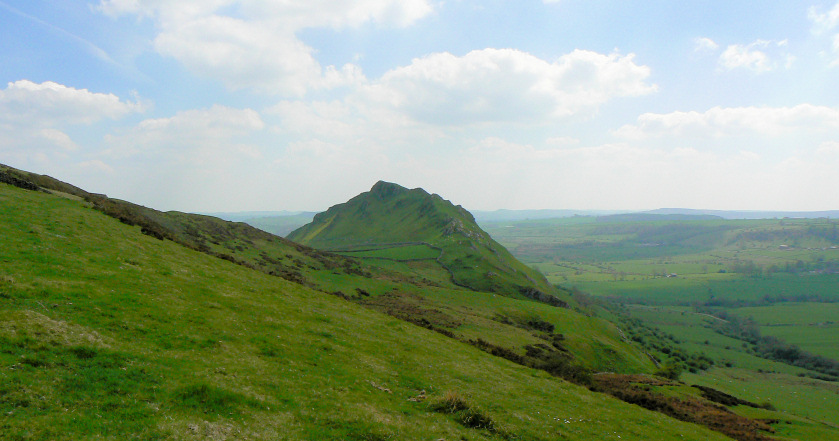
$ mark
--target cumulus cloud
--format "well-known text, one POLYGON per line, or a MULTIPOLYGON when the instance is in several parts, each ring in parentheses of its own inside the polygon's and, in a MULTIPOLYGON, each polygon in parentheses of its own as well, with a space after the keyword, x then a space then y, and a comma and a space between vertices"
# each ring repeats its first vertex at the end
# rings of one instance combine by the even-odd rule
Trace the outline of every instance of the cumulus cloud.
POLYGON ((161 54, 172 57, 194 72, 219 80, 232 89, 250 88, 258 91, 290 96, 300 96, 312 89, 326 89, 365 81, 360 68, 349 63, 341 67, 320 65, 313 55, 314 51, 296 36, 299 31, 309 28, 333 28, 357 27, 369 23, 385 26, 407 27, 433 11, 429 0, 369 0, 349 2, 338 0, 285 1, 255 0, 189 0, 174 2, 154 0, 102 0, 98 8, 109 16, 133 15, 150 18, 157 24, 158 32, 154 40, 154 47, 161 54))
POLYGON ((372 102, 399 110, 419 121, 436 124, 451 125, 490 122, 514 122, 537 123, 554 118, 561 118, 592 109, 614 98, 643 95, 655 91, 656 87, 646 82, 650 74, 650 68, 635 63, 633 54, 624 56, 614 53, 607 55, 589 51, 576 50, 552 62, 547 61, 522 51, 511 49, 485 49, 470 52, 462 57, 447 53, 437 53, 413 60, 411 64, 386 72, 379 81, 363 90, 372 102))
POLYGON ((833 7, 833 8, 826 12, 819 12, 816 7, 811 7, 808 11, 808 17, 813 23, 813 32, 818 34, 831 31, 838 27, 839 27, 839 1, 833 7))
POLYGON ((694 39, 695 49, 693 49, 697 52, 712 52, 718 50, 719 46, 716 42, 709 38, 705 37, 702 37, 694 39))
POLYGON ((666 114, 645 113, 639 116, 637 124, 624 126, 615 132, 617 136, 634 139, 665 136, 712 137, 730 136, 749 132, 761 134, 778 134, 796 130, 813 131, 834 130, 839 129, 839 109, 808 104, 803 104, 792 107, 745 107, 731 108, 715 107, 704 112, 674 112, 666 114))
POLYGON ((789 67, 793 60, 792 56, 783 52, 787 44, 786 40, 775 42, 764 40, 757 40, 749 45, 736 44, 730 45, 724 50, 719 59, 719 67, 725 70, 732 70, 741 68, 750 70, 756 73, 764 73, 774 70, 779 67, 778 59, 783 60, 783 67, 789 67))
POLYGON ((210 108, 184 111, 168 118, 158 118, 144 120, 123 134, 107 136, 107 141, 115 147, 110 151, 117 156, 154 153, 164 149, 171 149, 195 152, 202 150, 223 149, 229 144, 233 150, 238 148, 235 139, 263 129, 265 125, 259 114, 251 109, 236 109, 220 105, 215 105, 210 108))
POLYGON ((818 36, 825 35, 830 35, 832 49, 834 56, 838 56, 833 63, 835 65, 839 64, 839 35, 836 31, 839 26, 839 1, 828 12, 819 12, 815 7, 811 7, 808 12, 808 16, 813 24, 812 32, 818 36))
POLYGON ((522 209, 541 207, 635 209, 682 206, 728 209, 824 209, 839 202, 839 198, 825 193, 824 188, 839 184, 839 177, 834 171, 839 161, 832 144, 825 144, 822 154, 795 155, 791 150, 777 156, 763 155, 740 149, 711 152, 703 148, 662 146, 651 148, 648 144, 618 143, 547 149, 537 144, 518 144, 497 136, 477 141, 458 158, 435 167, 429 163, 417 168, 427 175, 424 181, 445 183, 448 197, 455 201, 470 201, 469 209, 517 208, 522 209))
POLYGON ((143 111, 146 107, 143 103, 120 100, 116 95, 90 92, 86 89, 77 89, 48 81, 39 84, 26 80, 7 83, 7 88, 0 90, 0 120, 13 121, 30 125, 50 126, 57 124, 90 124, 105 119, 118 119, 130 113, 143 111))
POLYGON ((122 180, 108 183, 113 192, 140 203, 149 203, 142 199, 150 194, 162 195, 153 205, 161 209, 196 209, 215 206, 221 198, 228 203, 253 197, 252 189, 259 185, 259 177, 266 179, 264 149, 258 141, 266 126, 260 115, 252 109, 240 109, 219 105, 207 108, 182 111, 170 117, 146 119, 131 127, 106 136, 103 149, 96 154, 87 165, 90 170, 107 171, 105 167, 97 167, 99 161, 118 170, 122 180))
POLYGON ((53 82, 34 83, 28 80, 20 80, 15 82, 10 82, 5 89, 0 89, 0 153, 6 160, 24 166, 36 164, 46 164, 52 161, 67 162, 70 158, 70 153, 78 153, 82 148, 69 136, 68 131, 79 125, 86 126, 103 121, 120 119, 132 113, 144 111, 147 106, 144 102, 122 100, 114 94, 97 93, 84 89, 77 89, 53 82))

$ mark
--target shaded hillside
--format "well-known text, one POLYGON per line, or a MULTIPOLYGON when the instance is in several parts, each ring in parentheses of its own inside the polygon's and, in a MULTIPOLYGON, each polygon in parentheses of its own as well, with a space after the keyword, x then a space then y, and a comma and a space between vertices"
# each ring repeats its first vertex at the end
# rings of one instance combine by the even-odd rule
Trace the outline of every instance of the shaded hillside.
POLYGON ((514 296, 522 295, 550 301, 557 291, 542 275, 521 263, 479 227, 470 213, 435 194, 430 194, 419 188, 410 190, 395 184, 379 181, 370 190, 315 216, 312 222, 292 232, 288 238, 294 241, 321 249, 342 252, 403 244, 408 245, 425 244, 441 251, 435 260, 449 272, 455 284, 479 291, 489 291, 514 296))
POLYGON ((382 440, 387 439, 581 440, 602 439, 723 440, 725 436, 633 406, 487 354, 471 346, 297 284, 140 233, 139 228, 103 215, 81 200, 0 185, 0 369, 0 433, 4 439, 186 439, 382 440))

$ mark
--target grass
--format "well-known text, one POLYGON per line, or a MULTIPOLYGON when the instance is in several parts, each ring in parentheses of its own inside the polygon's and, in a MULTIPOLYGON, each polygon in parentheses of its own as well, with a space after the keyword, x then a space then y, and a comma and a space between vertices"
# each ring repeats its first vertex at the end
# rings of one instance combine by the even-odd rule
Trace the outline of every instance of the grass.
POLYGON ((839 303, 830 303, 796 302, 756 307, 739 308, 731 310, 740 316, 753 318, 760 326, 761 333, 781 338, 788 342, 796 345, 807 351, 837 360, 839 360, 839 303))
POLYGON ((717 433, 613 400, 534 370, 518 366, 438 334, 298 284, 139 233, 140 227, 126 225, 72 200, 0 185, 0 275, 3 297, 0 303, 0 401, 4 417, 0 422, 0 431, 6 439, 179 439, 201 437, 267 439, 500 439, 499 433, 465 426, 455 419, 408 400, 424 389, 431 396, 455 389, 513 437, 524 440, 577 439, 725 439, 717 433))
POLYGON ((351 257, 362 258, 367 258, 390 259, 400 261, 421 260, 428 259, 433 260, 440 256, 440 250, 426 245, 405 245, 403 246, 384 246, 376 248, 368 248, 361 250, 351 250, 341 251, 340 253, 351 257))

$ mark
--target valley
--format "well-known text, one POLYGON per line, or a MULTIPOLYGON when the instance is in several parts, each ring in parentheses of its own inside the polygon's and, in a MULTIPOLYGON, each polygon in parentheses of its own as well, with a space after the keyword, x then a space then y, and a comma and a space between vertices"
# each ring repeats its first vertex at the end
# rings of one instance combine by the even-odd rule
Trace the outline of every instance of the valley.
MULTIPOLYGON (((244 224, 180 212, 162 212, 94 194, 42 175, 2 167, 0 189, 1 262, 0 283, 0 404, 3 417, 0 428, 9 439, 317 439, 673 439, 804 440, 835 435, 838 423, 828 410, 838 395, 829 373, 770 360, 713 326, 715 311, 700 312, 669 293, 670 302, 602 302, 597 296, 616 297, 569 284, 554 284, 539 273, 540 260, 508 253, 509 237, 478 227, 470 213, 433 194, 381 182, 368 191, 319 215, 284 239, 244 224)), ((772 336, 773 315, 788 316, 780 309, 755 320, 762 336, 772 336)), ((735 305, 733 312, 763 307, 764 296, 752 296, 735 305)), ((809 303, 829 294, 815 289, 809 303)), ((829 339, 809 348, 831 348, 829 339)))

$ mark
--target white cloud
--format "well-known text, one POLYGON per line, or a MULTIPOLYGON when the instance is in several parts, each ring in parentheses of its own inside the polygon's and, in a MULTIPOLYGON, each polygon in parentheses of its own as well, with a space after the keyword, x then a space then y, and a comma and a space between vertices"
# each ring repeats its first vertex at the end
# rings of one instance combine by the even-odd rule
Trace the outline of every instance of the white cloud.
POLYGON ((658 208, 667 206, 726 209, 826 209, 839 203, 839 196, 825 193, 824 188, 839 185, 835 167, 839 166, 839 156, 796 155, 790 152, 777 158, 765 157, 743 149, 727 151, 711 152, 698 148, 651 147, 626 143, 580 146, 575 148, 545 149, 537 145, 517 144, 501 138, 487 138, 476 142, 459 157, 442 164, 421 164, 417 168, 422 177, 416 179, 447 188, 446 197, 458 203, 469 202, 468 209, 494 209, 499 207, 524 209, 545 207, 633 209, 658 208))
POLYGON ((215 105, 208 109, 191 110, 180 112, 173 117, 144 120, 122 135, 109 135, 106 140, 115 147, 110 151, 117 156, 154 153, 163 150, 177 150, 195 152, 217 149, 233 151, 237 149, 236 139, 261 130, 266 126, 257 112, 251 109, 236 109, 219 105, 215 105))
POLYGON ((812 33, 818 36, 826 34, 834 34, 830 37, 831 48, 834 54, 837 58, 833 61, 832 65, 839 65, 839 33, 834 33, 839 24, 839 1, 830 10, 824 13, 819 12, 815 7, 811 7, 808 12, 808 16, 813 24, 812 33))
POLYGON ((217 206, 219 199, 234 205, 254 196, 253 189, 261 185, 260 180, 268 176, 263 169, 266 162, 264 148, 259 139, 266 126, 260 115, 252 109, 239 109, 218 105, 209 108, 184 111, 167 118, 146 119, 132 127, 105 137, 104 148, 91 157, 87 164, 88 169, 107 171, 106 167, 98 167, 98 161, 116 170, 120 177, 119 182, 108 182, 109 192, 138 203, 151 205, 159 209, 176 209, 186 210, 217 206), (156 195, 156 201, 146 201, 148 195, 156 195))
POLYGON ((100 160, 91 160, 89 161, 84 161, 77 164, 77 167, 84 170, 91 171, 97 173, 103 173, 111 175, 115 173, 115 169, 111 166, 100 160))
POLYGON ((77 89, 48 81, 39 84, 26 80, 7 83, 7 88, 0 91, 0 120, 13 121, 27 125, 49 126, 57 124, 89 124, 106 119, 118 119, 130 113, 143 111, 146 107, 143 103, 120 100, 116 95, 90 92, 86 89, 77 89))
POLYGON ((839 141, 828 141, 830 142, 825 142, 820 145, 816 153, 820 155, 831 156, 835 156, 839 157, 839 141))
POLYGON ((214 15, 195 19, 162 32, 155 38, 154 45, 159 53, 173 57, 195 73, 205 73, 221 81, 231 89, 251 88, 261 91, 293 96, 302 96, 310 89, 329 88, 364 81, 359 68, 348 63, 340 70, 330 65, 324 70, 312 54, 313 50, 298 39, 286 27, 250 22, 239 19, 214 15))
POLYGON ((386 72, 378 82, 363 89, 372 102, 399 110, 419 121, 443 125, 454 125, 489 122, 509 122, 538 123, 591 110, 614 98, 649 94, 657 88, 645 82, 651 73, 648 67, 635 64, 632 54, 624 56, 615 53, 608 55, 579 50, 563 56, 554 62, 549 62, 524 52, 511 49, 485 49, 472 51, 461 57, 446 53, 438 53, 416 59, 409 65, 386 72))
POLYGON ((837 2, 832 9, 825 13, 821 13, 814 7, 810 7, 808 11, 808 17, 813 23, 813 32, 819 34, 833 30, 839 25, 839 2, 837 2))
POLYGON ((133 113, 145 110, 146 103, 126 101, 112 94, 96 93, 83 89, 77 89, 49 81, 38 84, 28 80, 21 80, 7 84, 6 89, 0 89, 0 156, 22 167, 39 167, 49 164, 66 164, 71 160, 70 154, 79 155, 82 149, 68 134, 75 126, 88 126, 99 122, 119 119, 133 113))
POLYGON ((787 44, 786 40, 775 43, 764 40, 758 40, 750 44, 746 45, 735 44, 728 46, 719 58, 719 66, 726 70, 731 70, 741 68, 751 70, 757 73, 764 73, 774 70, 778 67, 778 63, 774 58, 780 58, 784 59, 784 67, 789 68, 794 58, 788 54, 782 53, 779 49, 785 48, 787 44), (769 52, 773 53, 771 56, 769 52))
POLYGON ((769 135, 798 131, 819 131, 839 129, 839 109, 808 104, 803 104, 792 107, 745 107, 731 108, 715 107, 704 112, 674 112, 666 114, 645 113, 639 116, 637 125, 627 125, 614 132, 618 136, 631 139, 665 136, 714 137, 740 135, 746 132, 769 135))
POLYGON ((332 28, 357 27, 369 23, 385 26, 408 26, 434 11, 428 0, 368 0, 348 2, 342 0, 278 1, 266 0, 190 0, 171 2, 156 0, 102 0, 98 8, 109 16, 133 15, 153 18, 159 31, 154 40, 154 47, 159 53, 176 59, 193 72, 218 80, 234 90, 246 88, 288 96, 300 96, 312 89, 331 88, 365 81, 359 67, 349 64, 339 68, 333 66, 322 67, 313 55, 314 51, 296 36, 299 31, 309 28, 332 28))
POLYGON ((704 37, 694 39, 695 47, 694 51, 699 52, 711 52, 716 51, 719 47, 719 45, 711 39, 704 37))
POLYGON ((580 140, 572 137, 552 137, 545 140, 546 145, 556 147, 565 146, 569 146, 577 144, 581 141, 580 140))
POLYGON ((79 150, 79 146, 65 133, 55 129, 50 128, 46 128, 39 131, 38 134, 45 140, 64 151, 75 151, 79 150))

